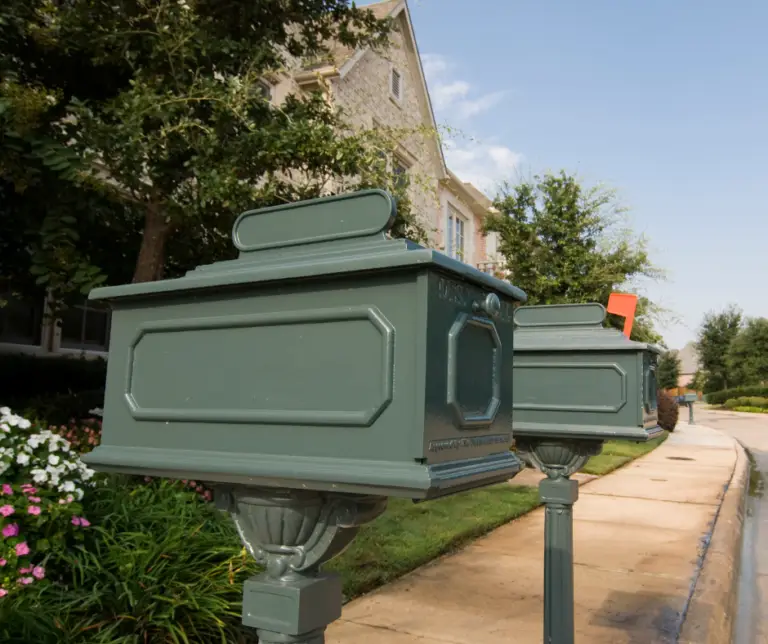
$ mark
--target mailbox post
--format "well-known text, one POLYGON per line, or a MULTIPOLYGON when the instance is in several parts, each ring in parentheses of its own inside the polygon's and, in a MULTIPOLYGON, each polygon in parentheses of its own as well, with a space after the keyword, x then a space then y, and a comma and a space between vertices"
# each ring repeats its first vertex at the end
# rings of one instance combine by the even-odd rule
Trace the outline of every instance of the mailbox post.
POLYGON ((694 410, 693 406, 698 398, 697 394, 693 393, 687 393, 680 397, 683 403, 687 405, 689 413, 689 425, 694 425, 694 410))
POLYGON ((540 497, 545 506, 544 611, 544 644, 574 644, 573 507, 578 498, 578 483, 569 477, 584 466, 590 457, 600 453, 604 440, 612 439, 645 442, 662 431, 657 424, 655 369, 659 348, 631 341, 617 330, 602 328, 606 310, 599 304, 520 307, 516 312, 513 394, 514 415, 513 432, 516 444, 547 477, 540 484, 540 497))
POLYGON ((362 192, 244 213, 234 224, 233 239, 240 258, 197 268, 179 279, 95 289, 90 298, 109 301, 113 311, 102 442, 85 460, 97 470, 205 481, 214 486, 217 507, 231 514, 243 544, 266 571, 244 584, 243 623, 255 629, 263 644, 322 644, 326 626, 341 615, 341 583, 338 577, 321 571, 321 565, 344 550, 362 525, 384 512, 388 496, 425 500, 509 479, 521 469, 511 449, 512 391, 501 386, 512 381, 513 309, 526 295, 509 284, 412 242, 386 238, 396 214, 391 196, 381 191, 362 192))

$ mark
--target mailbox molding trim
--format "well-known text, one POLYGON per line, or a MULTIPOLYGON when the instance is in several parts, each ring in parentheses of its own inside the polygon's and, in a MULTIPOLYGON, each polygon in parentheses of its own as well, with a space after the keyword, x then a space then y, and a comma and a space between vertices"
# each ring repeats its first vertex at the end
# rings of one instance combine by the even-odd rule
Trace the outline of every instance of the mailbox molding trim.
MULTIPOLYGON (((554 403, 520 403, 513 400, 513 409, 518 410, 561 411, 608 413, 618 413, 627 403, 627 373, 616 363, 569 362, 547 363, 514 362, 515 373, 519 369, 548 369, 552 368, 585 369, 591 370, 600 369, 607 369, 612 370, 619 374, 621 385, 621 399, 616 405, 566 405, 554 403)), ((522 377, 516 373, 515 378, 522 377)))
POLYGON ((512 433, 513 439, 526 438, 551 438, 607 440, 616 439, 629 440, 639 442, 644 442, 653 439, 664 431, 656 424, 650 427, 637 426, 587 425, 566 424, 553 422, 527 422, 513 421, 512 433))
POLYGON ((515 453, 507 450, 494 454, 431 465, 414 461, 410 463, 322 457, 307 457, 279 454, 246 454, 227 452, 202 452, 187 450, 101 445, 84 457, 84 462, 103 471, 132 474, 193 479, 212 483, 302 489, 367 494, 371 493, 415 499, 429 499, 461 491, 481 480, 485 485, 508 480, 523 468, 515 453))
POLYGON ((447 379, 447 404, 452 408, 456 421, 461 428, 484 428, 492 425, 499 411, 501 400, 502 344, 494 323, 487 318, 461 313, 454 322, 448 334, 447 379), (491 383, 492 387, 491 397, 483 414, 466 415, 461 408, 459 400, 458 381, 459 372, 458 363, 459 338, 464 329, 469 325, 478 327, 488 332, 494 345, 492 361, 491 383))
POLYGON ((276 313, 207 317, 178 320, 163 320, 148 322, 141 325, 129 346, 125 377, 124 399, 132 416, 135 420, 228 423, 282 424, 319 426, 349 426, 370 427, 394 399, 394 360, 395 328, 376 306, 357 306, 280 312, 276 313), (135 350, 144 336, 157 333, 289 325, 303 323, 317 323, 368 320, 381 335, 382 384, 379 403, 371 408, 357 411, 297 410, 271 409, 230 410, 155 408, 143 408, 135 398, 132 390, 135 361, 135 350))

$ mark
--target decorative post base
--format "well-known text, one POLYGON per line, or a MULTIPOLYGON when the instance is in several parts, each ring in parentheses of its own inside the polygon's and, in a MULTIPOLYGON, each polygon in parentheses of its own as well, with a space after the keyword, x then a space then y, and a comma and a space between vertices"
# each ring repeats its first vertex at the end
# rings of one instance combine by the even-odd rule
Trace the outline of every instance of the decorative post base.
POLYGON ((568 479, 571 475, 583 467, 591 456, 598 454, 602 448, 602 441, 536 439, 523 441, 521 447, 528 455, 531 460, 548 477, 539 484, 540 499, 545 505, 544 601, 544 644, 574 644, 573 520, 573 505, 578 498, 578 482, 568 479))
POLYGON ((694 425, 694 411, 693 402, 689 402, 688 404, 689 418, 689 425, 694 425))
POLYGON ((216 505, 231 514, 243 543, 252 556, 266 568, 266 572, 245 581, 243 604, 243 625, 255 629, 261 644, 324 644, 326 627, 341 616, 342 602, 342 586, 340 578, 334 574, 320 572, 320 566, 343 551, 353 540, 361 526, 379 516, 386 508, 386 498, 344 494, 334 494, 303 490, 275 489, 236 486, 216 489, 216 505))

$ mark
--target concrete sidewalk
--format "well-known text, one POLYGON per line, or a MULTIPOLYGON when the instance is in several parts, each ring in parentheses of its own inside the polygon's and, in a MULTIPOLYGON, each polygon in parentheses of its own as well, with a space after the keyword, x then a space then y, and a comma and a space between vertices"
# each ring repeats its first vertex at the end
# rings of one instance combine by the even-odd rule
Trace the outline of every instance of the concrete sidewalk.
MULTIPOLYGON (((658 449, 612 474, 583 484, 574 511, 576 641, 593 644, 646 644, 674 642, 698 569, 702 540, 707 536, 736 463, 737 452, 734 440, 714 430, 681 422, 675 432, 658 449)), ((458 644, 542 644, 544 511, 540 509, 491 533, 458 553, 436 561, 344 607, 343 618, 328 629, 328 644, 401 644, 443 642, 458 644)))

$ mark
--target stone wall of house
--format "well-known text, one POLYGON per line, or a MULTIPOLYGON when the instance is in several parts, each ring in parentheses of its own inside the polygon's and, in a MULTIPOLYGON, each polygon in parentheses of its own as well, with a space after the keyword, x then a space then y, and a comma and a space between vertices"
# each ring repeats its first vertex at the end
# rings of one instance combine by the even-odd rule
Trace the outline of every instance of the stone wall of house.
POLYGON ((424 118, 419 102, 419 69, 413 69, 403 42, 403 36, 398 30, 391 37, 392 47, 384 54, 368 50, 344 77, 333 81, 333 97, 338 106, 344 109, 353 126, 368 128, 380 125, 404 130, 405 134, 399 142, 405 151, 401 160, 407 168, 411 179, 410 195, 412 206, 430 231, 430 243, 437 247, 442 234, 443 223, 438 192, 438 178, 440 170, 440 161, 429 141, 424 118), (391 94, 391 71, 393 67, 400 72, 402 80, 402 97, 399 102, 391 94))

